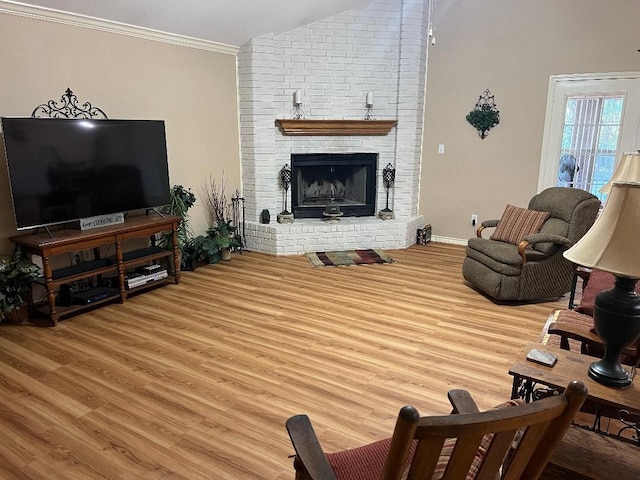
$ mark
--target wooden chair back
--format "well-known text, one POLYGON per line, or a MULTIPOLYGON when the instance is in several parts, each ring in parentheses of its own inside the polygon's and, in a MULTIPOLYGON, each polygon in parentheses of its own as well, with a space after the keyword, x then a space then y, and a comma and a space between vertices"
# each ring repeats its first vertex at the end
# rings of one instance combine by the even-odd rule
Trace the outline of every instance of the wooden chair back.
POLYGON ((287 428, 296 452, 295 464, 297 480, 340 480, 346 478, 353 480, 377 478, 384 480, 411 480, 439 478, 446 480, 456 480, 474 478, 480 480, 493 480, 500 478, 507 480, 536 480, 543 471, 554 448, 562 438, 587 396, 587 389, 583 383, 575 381, 568 385, 564 394, 513 407, 479 412, 469 394, 462 390, 450 391, 449 396, 455 412, 450 415, 421 417, 416 409, 410 406, 403 407, 398 416, 392 438, 347 451, 324 454, 307 415, 297 415, 287 420, 287 428))
POLYGON ((572 382, 563 395, 548 398, 517 407, 443 416, 420 417, 413 407, 404 407, 398 417, 385 467, 384 480, 414 480, 431 478, 441 461, 442 448, 449 439, 457 439, 444 472, 443 479, 464 479, 471 470, 477 480, 494 479, 503 466, 502 480, 535 479, 540 476, 555 446, 562 438, 587 396, 587 388, 580 382, 572 382), (410 465, 407 476, 406 467, 408 461, 410 465), (413 458, 409 457, 413 449, 413 458))

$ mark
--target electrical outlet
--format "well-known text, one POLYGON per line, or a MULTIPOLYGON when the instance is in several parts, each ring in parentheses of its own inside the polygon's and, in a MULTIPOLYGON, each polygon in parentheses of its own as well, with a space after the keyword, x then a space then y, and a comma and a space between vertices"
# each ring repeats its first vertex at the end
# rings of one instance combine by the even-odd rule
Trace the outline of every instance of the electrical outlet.
POLYGON ((471 217, 471 222, 472 226, 476 226, 478 222, 478 215, 476 214, 472 214, 471 217))

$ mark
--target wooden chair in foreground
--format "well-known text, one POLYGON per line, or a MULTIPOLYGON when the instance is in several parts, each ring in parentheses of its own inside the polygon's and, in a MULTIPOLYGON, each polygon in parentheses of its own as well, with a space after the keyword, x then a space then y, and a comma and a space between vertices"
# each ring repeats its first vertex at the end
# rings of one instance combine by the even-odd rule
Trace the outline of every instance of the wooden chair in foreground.
POLYGON ((453 407, 453 415, 421 417, 415 408, 407 405, 400 410, 392 437, 359 448, 324 455, 310 421, 306 415, 297 415, 288 419, 286 425, 296 453, 294 464, 297 480, 361 480, 380 479, 384 480, 444 479, 537 479, 542 472, 553 450, 563 436, 587 396, 587 388, 583 383, 575 381, 569 384, 563 395, 551 397, 527 404, 512 403, 512 408, 501 408, 480 412, 470 396, 465 390, 453 390, 448 393, 453 407))

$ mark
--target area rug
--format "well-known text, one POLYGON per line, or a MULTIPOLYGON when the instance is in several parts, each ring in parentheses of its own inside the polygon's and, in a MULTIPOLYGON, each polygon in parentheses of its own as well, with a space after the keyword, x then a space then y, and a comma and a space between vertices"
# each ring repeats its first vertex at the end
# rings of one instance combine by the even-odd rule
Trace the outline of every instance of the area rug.
POLYGON ((333 266, 366 265, 373 264, 395 263, 395 260, 384 252, 377 249, 367 249, 365 250, 353 250, 309 253, 305 254, 312 266, 316 267, 333 266))

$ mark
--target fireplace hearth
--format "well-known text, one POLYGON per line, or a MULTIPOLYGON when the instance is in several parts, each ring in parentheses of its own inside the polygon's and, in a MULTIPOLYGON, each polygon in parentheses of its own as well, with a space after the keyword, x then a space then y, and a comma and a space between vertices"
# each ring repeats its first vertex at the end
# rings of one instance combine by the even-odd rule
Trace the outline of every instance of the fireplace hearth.
POLYGON ((335 202, 345 217, 373 216, 375 212, 376 189, 377 153, 317 153, 313 154, 291 154, 292 176, 291 200, 293 215, 297 218, 322 218, 326 207, 331 202, 335 202))

